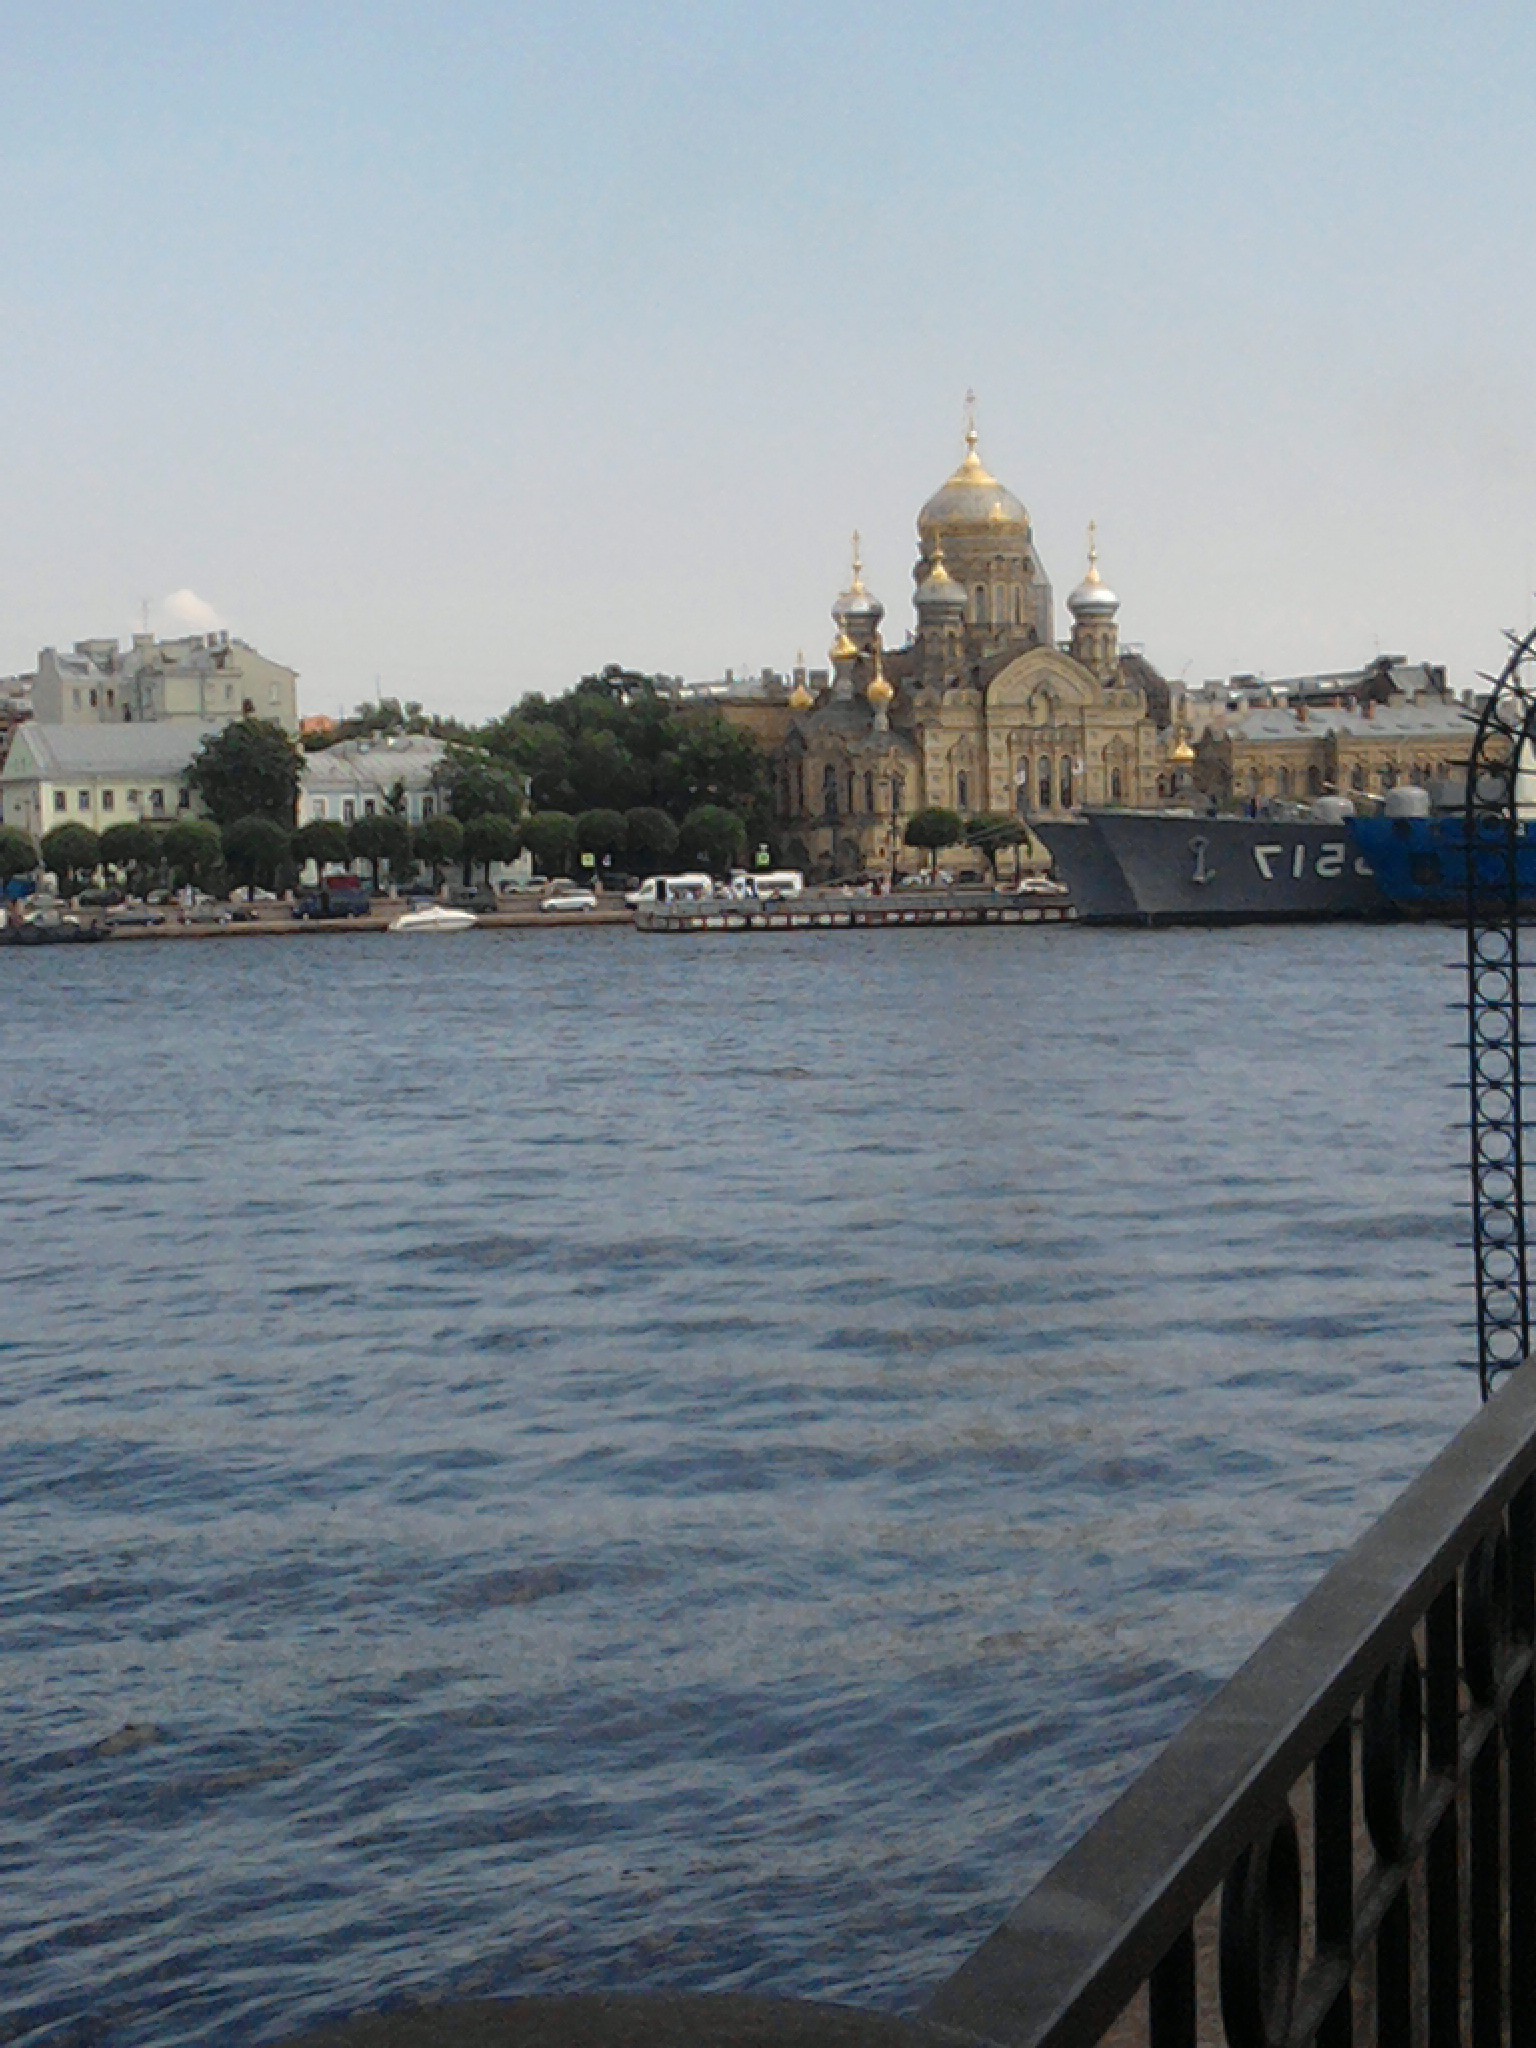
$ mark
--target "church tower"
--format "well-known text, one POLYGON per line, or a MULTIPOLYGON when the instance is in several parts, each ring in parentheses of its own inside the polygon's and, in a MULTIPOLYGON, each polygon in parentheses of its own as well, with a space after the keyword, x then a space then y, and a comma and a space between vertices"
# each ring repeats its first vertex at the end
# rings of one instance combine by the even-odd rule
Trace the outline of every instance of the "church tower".
POLYGON ((965 637, 967 659, 978 660, 1052 643, 1051 590, 1035 549, 1029 516, 1022 502, 986 469, 979 455, 973 395, 967 394, 966 456, 951 477, 923 506, 918 517, 920 553, 913 575, 920 587, 930 579, 937 547, 966 596, 965 637))
POLYGON ((1095 522, 1090 522, 1088 572, 1067 601, 1073 620, 1070 652, 1106 686, 1119 680, 1118 601, 1115 593, 1103 584, 1099 574, 1095 522))

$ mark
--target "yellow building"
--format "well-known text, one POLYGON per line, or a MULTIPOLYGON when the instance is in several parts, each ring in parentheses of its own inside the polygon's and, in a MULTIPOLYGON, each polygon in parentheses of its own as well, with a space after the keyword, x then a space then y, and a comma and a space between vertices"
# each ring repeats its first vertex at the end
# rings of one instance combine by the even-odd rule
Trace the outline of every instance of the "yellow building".
POLYGON ((1169 743, 1169 686, 1142 657, 1120 650, 1117 597, 1102 581, 1092 535, 1086 574, 1067 601, 1072 633, 1063 646, 1053 639, 1052 593, 1025 506, 983 466, 972 422, 963 461, 918 513, 913 632, 899 649, 884 646, 884 607, 865 585, 856 537, 851 581, 834 603, 830 677, 815 690, 802 672, 783 705, 720 706, 725 715, 750 726, 772 754, 785 858, 819 877, 920 866, 922 858, 902 845, 906 822, 919 809, 942 806, 968 816, 992 811, 1054 818, 1084 805, 1156 803, 1169 743))

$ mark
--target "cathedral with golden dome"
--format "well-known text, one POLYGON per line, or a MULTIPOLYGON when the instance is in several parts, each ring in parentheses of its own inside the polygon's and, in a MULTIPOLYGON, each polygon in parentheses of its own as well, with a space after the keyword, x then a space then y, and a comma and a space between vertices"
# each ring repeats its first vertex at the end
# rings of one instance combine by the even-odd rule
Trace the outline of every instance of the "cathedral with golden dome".
POLYGON ((904 846, 905 825, 916 810, 942 805, 966 816, 1007 811, 1028 820, 1060 817, 1082 805, 1155 803, 1166 786, 1171 728, 1169 686, 1142 657, 1119 647, 1118 600, 1101 578, 1092 528, 1086 574, 1067 600, 1071 636, 1059 646, 1054 638, 1052 591, 1025 506, 982 464, 974 418, 967 424, 965 459, 918 513, 913 630, 902 647, 888 648, 883 637, 884 607, 866 586, 856 535, 851 580, 834 604, 830 671, 811 675, 798 667, 789 697, 750 721, 773 755, 784 858, 818 876, 882 872, 919 862, 904 846))

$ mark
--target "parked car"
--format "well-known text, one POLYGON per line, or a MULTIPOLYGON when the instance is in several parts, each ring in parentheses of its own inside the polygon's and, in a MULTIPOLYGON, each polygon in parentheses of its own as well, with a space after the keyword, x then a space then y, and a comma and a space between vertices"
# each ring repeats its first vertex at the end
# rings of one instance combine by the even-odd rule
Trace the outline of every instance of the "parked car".
POLYGON ((307 890, 294 901, 292 914, 297 920, 329 920, 368 916, 373 906, 373 895, 353 876, 333 876, 325 879, 318 887, 307 890))
POLYGON ((1036 894, 1062 898, 1070 893, 1065 884, 1048 877, 1032 874, 1021 877, 1017 885, 1017 894, 1036 894))
POLYGON ((123 904, 109 910, 107 920, 114 928, 123 926, 144 927, 155 927, 164 925, 166 919, 163 912, 144 905, 131 905, 123 904))
POLYGON ((76 899, 77 903, 82 906, 96 908, 121 906, 125 901, 124 892, 115 888, 99 888, 93 887, 80 891, 76 899))
POLYGON ((495 893, 481 886, 452 885, 447 891, 447 900, 451 906, 469 910, 477 914, 494 913, 501 908, 495 893))
POLYGON ((562 888, 557 884, 551 886, 551 891, 543 899, 540 905, 541 912, 558 914, 591 912, 598 907, 597 895, 591 890, 568 883, 562 888))

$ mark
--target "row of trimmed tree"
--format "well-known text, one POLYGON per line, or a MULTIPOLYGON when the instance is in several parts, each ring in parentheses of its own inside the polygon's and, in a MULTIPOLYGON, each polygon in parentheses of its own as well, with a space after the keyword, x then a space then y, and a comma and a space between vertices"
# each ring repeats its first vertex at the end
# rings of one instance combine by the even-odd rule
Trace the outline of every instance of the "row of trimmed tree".
POLYGON ((346 823, 316 819, 292 831, 269 817, 245 816, 221 826, 205 818, 185 818, 165 826, 126 820, 99 833, 79 823, 66 823, 45 834, 40 845, 15 827, 0 827, 0 883, 43 867, 55 873, 65 894, 74 895, 100 873, 116 877, 131 894, 142 895, 157 887, 188 885, 213 892, 227 885, 277 888, 313 860, 319 870, 365 862, 377 886, 386 871, 398 880, 426 867, 436 887, 446 869, 459 868, 468 882, 477 868, 488 878, 492 865, 512 863, 525 848, 540 872, 567 875, 581 854, 598 867, 619 864, 648 874, 679 856, 716 871, 740 857, 747 829, 739 815, 717 806, 699 806, 679 826, 659 808, 639 807, 626 812, 597 809, 575 816, 559 811, 534 812, 520 821, 491 810, 463 820, 446 812, 411 826, 404 816, 387 810, 346 823))
POLYGON ((996 879, 998 856, 1006 849, 1020 847, 1028 836, 1021 819, 1006 813, 979 813, 968 817, 947 807, 930 807, 914 813, 906 825, 904 837, 906 845, 929 852, 931 869, 936 869, 938 854, 946 848, 965 846, 984 855, 996 879))

